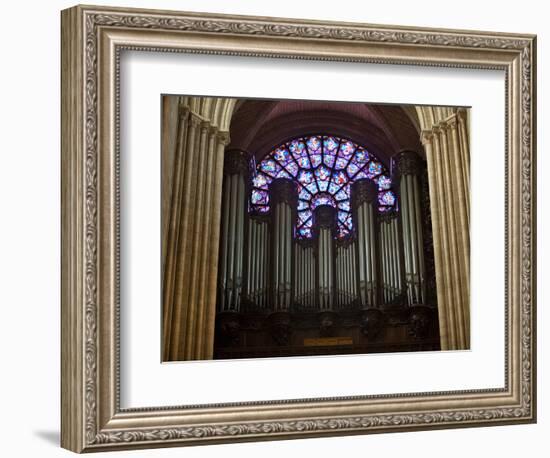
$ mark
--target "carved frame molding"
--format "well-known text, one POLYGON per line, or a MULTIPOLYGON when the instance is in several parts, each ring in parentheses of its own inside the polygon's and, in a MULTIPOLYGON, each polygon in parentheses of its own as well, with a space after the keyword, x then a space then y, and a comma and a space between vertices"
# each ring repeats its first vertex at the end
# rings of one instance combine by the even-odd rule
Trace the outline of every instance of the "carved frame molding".
POLYGON ((208 443, 274 439, 530 422, 536 421, 536 359, 535 310, 536 290, 535 189, 536 37, 530 35, 427 29, 287 19, 77 6, 62 12, 62 419, 61 446, 78 452, 208 443), (506 386, 502 389, 486 389, 452 392, 418 393, 189 406, 175 406, 146 409, 120 409, 118 326, 119 238, 119 155, 119 57, 123 48, 149 52, 178 52, 301 59, 505 70, 506 74, 506 308, 506 386))

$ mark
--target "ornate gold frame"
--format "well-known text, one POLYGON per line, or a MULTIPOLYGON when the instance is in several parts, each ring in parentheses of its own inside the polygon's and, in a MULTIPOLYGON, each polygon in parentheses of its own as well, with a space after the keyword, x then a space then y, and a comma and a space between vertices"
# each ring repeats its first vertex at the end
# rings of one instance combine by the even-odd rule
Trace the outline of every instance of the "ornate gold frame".
POLYGON ((535 83, 536 37, 525 35, 238 16, 78 6, 62 12, 62 410, 61 445, 76 452, 290 438, 534 422, 536 417, 535 326, 536 263, 535 216, 535 83), (316 399, 145 409, 121 409, 119 404, 118 303, 118 62, 121 49, 255 56, 504 70, 506 74, 506 291, 506 342, 505 387, 501 389, 316 399))

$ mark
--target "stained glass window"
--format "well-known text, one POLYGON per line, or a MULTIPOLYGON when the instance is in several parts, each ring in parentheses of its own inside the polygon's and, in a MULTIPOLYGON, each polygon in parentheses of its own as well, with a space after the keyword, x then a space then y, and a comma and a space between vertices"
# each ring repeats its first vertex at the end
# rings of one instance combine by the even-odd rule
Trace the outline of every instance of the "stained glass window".
POLYGON ((337 236, 343 238, 349 236, 354 227, 351 213, 350 196, 351 183, 357 180, 366 178, 374 181, 378 187, 378 207, 380 212, 385 212, 396 208, 397 200, 388 171, 377 158, 362 147, 347 139, 334 136, 314 135, 295 139, 278 146, 259 163, 252 181, 252 188, 250 196, 250 210, 263 213, 269 211, 269 186, 274 178, 287 178, 298 182, 298 196, 296 234, 298 238, 312 238, 313 210, 320 205, 330 205, 337 210, 338 229, 337 236))

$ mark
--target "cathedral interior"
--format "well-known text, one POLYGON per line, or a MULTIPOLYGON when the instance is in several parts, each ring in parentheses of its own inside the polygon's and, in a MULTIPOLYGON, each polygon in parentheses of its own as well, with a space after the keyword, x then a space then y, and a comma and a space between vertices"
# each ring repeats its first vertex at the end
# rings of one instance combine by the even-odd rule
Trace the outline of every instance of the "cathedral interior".
POLYGON ((449 350, 469 348, 469 180, 468 109, 451 107, 427 107, 343 102, 163 96, 162 180, 163 278, 163 361, 449 350))

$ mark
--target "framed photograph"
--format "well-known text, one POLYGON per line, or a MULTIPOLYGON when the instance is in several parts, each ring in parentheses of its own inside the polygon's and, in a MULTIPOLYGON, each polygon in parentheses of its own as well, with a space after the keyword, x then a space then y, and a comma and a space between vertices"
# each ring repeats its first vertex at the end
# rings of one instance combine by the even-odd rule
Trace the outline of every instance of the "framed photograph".
POLYGON ((83 6, 62 11, 62 447, 78 452, 536 422, 535 230, 536 38, 530 35, 83 6))

